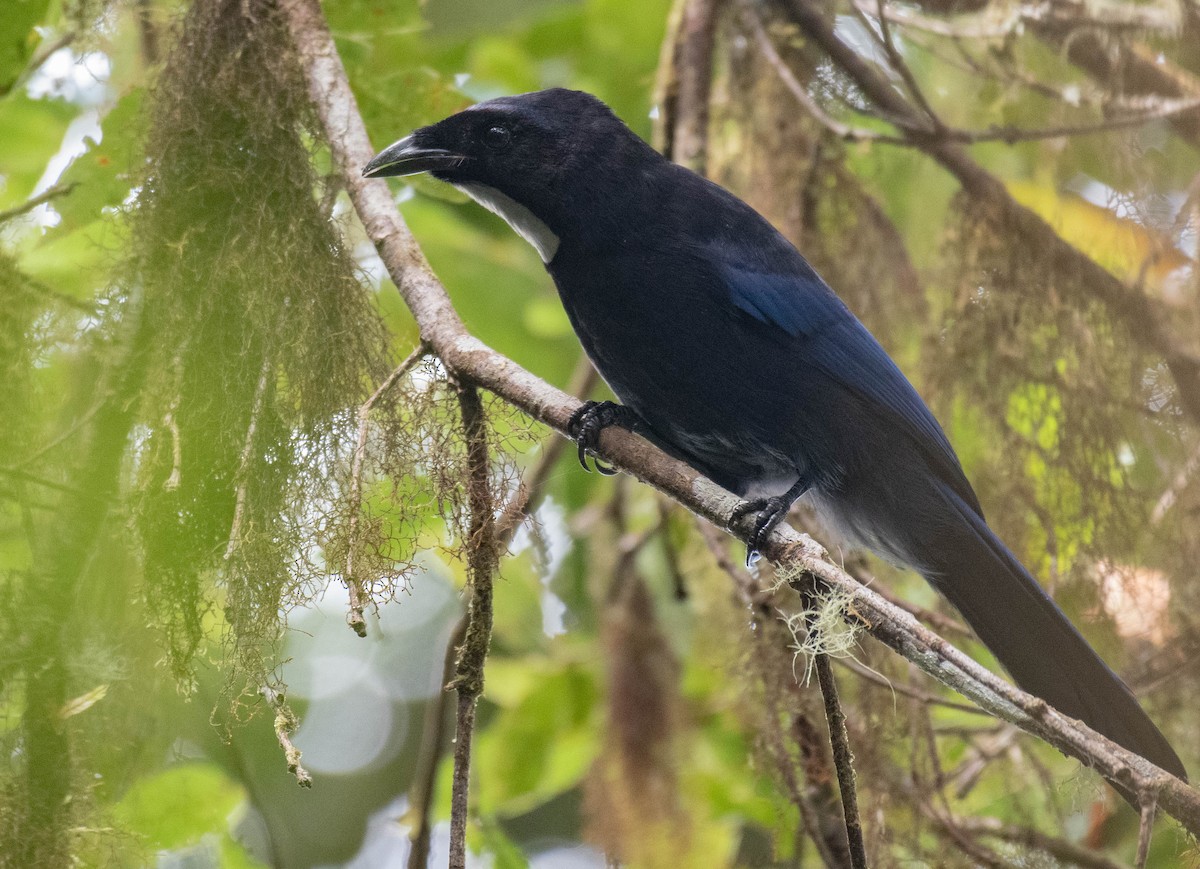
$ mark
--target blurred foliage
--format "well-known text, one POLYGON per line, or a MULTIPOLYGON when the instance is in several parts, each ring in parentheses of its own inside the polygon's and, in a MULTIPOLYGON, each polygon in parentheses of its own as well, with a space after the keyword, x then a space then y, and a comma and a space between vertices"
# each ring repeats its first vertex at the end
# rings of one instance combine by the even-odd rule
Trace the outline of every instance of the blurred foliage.
MULTIPOLYGON (((461 607, 465 458, 454 388, 437 362, 424 359, 359 412, 419 336, 334 180, 283 28, 269 0, 8 1, 0 18, 0 698, 0 866, 392 866, 406 850, 425 743, 438 718, 444 652, 461 607), (287 692, 315 788, 301 792, 287 773, 262 688, 287 692), (346 578, 366 600, 366 640, 345 628, 346 578)), ((994 524, 1143 699, 1193 770, 1200 759, 1199 588, 1200 444, 1160 360, 1058 260, 986 211, 918 150, 834 138, 800 109, 733 14, 717 27, 707 172, 745 197, 792 237, 897 358, 943 419, 994 524)), ((822 715, 786 595, 749 607, 722 566, 742 556, 632 482, 582 474, 568 449, 546 469, 537 514, 513 538, 496 587, 496 625, 476 739, 470 845, 494 866, 604 865, 603 852, 631 866, 815 866, 841 833, 822 715)), ((955 837, 967 834, 1000 865, 1060 866, 1053 857, 966 823, 1035 828, 1127 860, 1138 821, 1073 762, 966 709, 868 639, 840 667, 870 849, 879 865, 975 866, 955 837)), ((647 139, 661 115, 668 0, 327 0, 323 6, 370 132, 379 146, 481 98, 562 84, 595 92, 647 139)), ((1197 343, 1197 142, 1166 120, 1096 134, 970 145, 971 156, 1070 243, 1162 306, 1183 341, 1197 343)), ((415 177, 396 186, 398 204, 473 333, 555 384, 568 385, 581 354, 540 260, 501 221, 435 181, 415 177)), ((1030 28, 1003 33, 976 1, 948 22, 987 28, 976 38, 894 26, 915 78, 954 126, 1044 128, 1099 120, 1118 98, 1030 28)), ((508 500, 553 447, 549 434, 489 397, 494 489, 508 500)), ((808 75, 811 93, 848 121, 881 130, 856 91, 761 4, 787 62, 808 75)), ((1197 75, 1195 14, 1171 28, 1116 31, 1197 75)), ((444 860, 451 771, 444 759, 432 776, 433 866, 444 860)), ((874 562, 869 568, 918 607, 942 607, 925 583, 874 562)), ((1161 823, 1150 866, 1192 865, 1188 841, 1161 823)), ((872 26, 846 8, 838 32, 868 52, 872 26)))

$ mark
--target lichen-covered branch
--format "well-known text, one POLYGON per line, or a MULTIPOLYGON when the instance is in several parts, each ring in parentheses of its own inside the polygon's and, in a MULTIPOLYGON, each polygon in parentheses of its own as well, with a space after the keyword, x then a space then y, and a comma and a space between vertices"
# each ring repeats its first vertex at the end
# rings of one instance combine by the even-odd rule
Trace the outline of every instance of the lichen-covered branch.
POLYGON ((493 581, 498 561, 498 553, 495 541, 495 503, 491 490, 486 417, 477 388, 459 383, 458 397, 467 452, 467 499, 470 517, 467 550, 470 601, 468 605, 466 626, 455 666, 455 676, 449 687, 457 691, 457 707, 452 792, 449 866, 453 869, 466 869, 466 827, 468 814, 470 760, 476 709, 484 685, 484 668, 491 640, 493 617, 493 581))

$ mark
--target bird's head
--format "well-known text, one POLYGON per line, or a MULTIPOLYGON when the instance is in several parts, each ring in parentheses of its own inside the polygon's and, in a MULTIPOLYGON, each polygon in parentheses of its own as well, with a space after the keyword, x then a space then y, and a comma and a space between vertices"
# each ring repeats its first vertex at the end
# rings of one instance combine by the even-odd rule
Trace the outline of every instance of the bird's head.
POLYGON ((587 93, 558 88, 485 101, 436 123, 417 130, 380 152, 362 169, 366 177, 402 176, 426 172, 461 189, 503 218, 536 247, 546 263, 553 258, 561 236, 573 228, 583 199, 594 203, 603 193, 605 176, 619 183, 621 173, 596 172, 601 167, 656 155, 604 103, 587 93))

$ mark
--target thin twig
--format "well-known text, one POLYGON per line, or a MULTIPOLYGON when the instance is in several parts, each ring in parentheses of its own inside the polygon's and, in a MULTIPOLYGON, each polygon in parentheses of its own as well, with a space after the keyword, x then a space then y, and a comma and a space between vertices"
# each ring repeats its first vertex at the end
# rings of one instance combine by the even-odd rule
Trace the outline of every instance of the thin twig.
POLYGON ((465 869, 471 747, 478 698, 482 693, 484 682, 484 667, 490 643, 493 617, 493 581, 498 555, 495 540, 494 502, 490 484, 486 415, 476 386, 459 383, 458 396, 467 450, 468 479, 469 535, 466 543, 471 597, 467 613, 467 624, 457 660, 452 685, 458 695, 452 793, 449 868, 465 869))
POLYGON ((980 865, 996 869, 1012 869, 1012 863, 1004 859, 992 849, 980 842, 963 828, 960 821, 951 814, 934 806, 913 791, 913 796, 922 813, 936 824, 940 831, 946 835, 964 854, 968 855, 980 865))
MULTIPOLYGON (((496 523, 496 540, 501 550, 507 547, 516 531, 526 519, 534 514, 539 505, 551 472, 570 441, 557 436, 552 436, 543 442, 538 461, 522 481, 518 491, 500 513, 496 523)), ((586 355, 581 354, 567 387, 568 393, 580 399, 587 399, 599 381, 599 375, 586 355)))
POLYGON ((1145 869, 1148 857, 1156 811, 1156 800, 1151 792, 1145 799, 1140 808, 1139 834, 1135 862, 1136 869, 1145 869))
POLYGON ((677 547, 671 537, 670 521, 673 505, 669 500, 660 497, 658 501, 659 521, 659 536, 662 542, 667 565, 667 572, 671 579, 675 600, 684 602, 688 597, 687 581, 680 563, 679 552, 677 547))
POLYGON ((70 194, 78 184, 75 183, 54 185, 37 195, 32 197, 21 204, 0 212, 0 224, 28 213, 41 205, 60 197, 70 194))
POLYGON ((947 140, 970 144, 999 141, 1009 144, 1055 138, 1072 137, 1102 133, 1143 125, 1152 121, 1164 120, 1200 109, 1200 98, 1172 100, 1156 108, 1137 113, 1113 117, 1099 122, 1031 129, 1009 126, 993 126, 979 132, 949 127, 942 128, 942 136, 947 140))
POLYGON ((944 632, 966 637, 974 637, 974 633, 960 621, 936 610, 929 609, 902 599, 883 584, 877 581, 873 574, 868 571, 862 559, 849 559, 843 566, 847 573, 864 585, 869 587, 886 600, 909 613, 932 628, 944 632))
POLYGON ((974 789, 990 762, 1008 752, 1016 741, 1019 730, 1011 725, 1006 725, 992 734, 985 734, 979 739, 970 741, 969 753, 952 772, 947 775, 947 779, 955 783, 954 791, 957 799, 962 800, 974 789))
POLYGON ((984 12, 973 15, 955 16, 953 22, 925 15, 905 6, 886 4, 870 7, 865 0, 855 0, 855 6, 872 15, 878 15, 895 24, 956 40, 977 40, 1002 41, 1016 35, 1024 25, 1059 24, 1079 29, 1090 23, 1111 30, 1122 28, 1143 32, 1154 29, 1163 32, 1173 32, 1177 27, 1177 22, 1162 15, 1161 9, 1131 4, 1113 4, 1102 7, 1095 4, 1062 2, 1021 4, 1001 7, 987 6, 984 12))
MULTIPOLYGON (((884 12, 884 0, 876 0, 879 29, 878 33, 868 25, 868 31, 875 35, 882 46, 893 70, 899 74, 904 83, 906 89, 928 119, 936 133, 947 128, 925 96, 913 73, 894 42, 887 17, 884 12)), ((856 4, 853 8, 861 13, 860 7, 856 4)))
POLYGON ((1127 285, 1094 260, 1066 242, 1043 219, 1014 200, 1001 181, 978 164, 960 144, 927 132, 926 120, 878 69, 836 34, 823 9, 815 0, 784 0, 791 20, 856 84, 875 109, 898 125, 911 143, 930 156, 957 178, 966 193, 982 208, 990 209, 997 223, 1019 239, 1036 238, 1059 263, 1078 277, 1079 286, 1083 287, 1143 343, 1161 355, 1176 382, 1179 405, 1190 418, 1200 421, 1200 357, 1178 342, 1168 329, 1169 321, 1160 303, 1137 289, 1127 285))
POLYGON ((0 467, 0 475, 6 476, 22 482, 27 482, 45 488, 70 494, 81 494, 80 490, 64 483, 46 478, 18 467, 0 467))
POLYGON ((697 528, 720 569, 730 577, 740 602, 750 610, 755 657, 770 713, 764 737, 774 755, 776 768, 800 816, 805 831, 827 869, 853 869, 842 813, 835 819, 831 817, 835 804, 826 757, 815 728, 803 711, 806 699, 799 694, 800 685, 789 669, 777 667, 771 657, 782 649, 786 656, 792 656, 793 636, 789 629, 781 636, 780 631, 787 619, 769 604, 775 593, 745 568, 741 561, 730 556, 726 537, 708 522, 696 522, 697 528), (791 720, 796 745, 800 753, 806 784, 802 787, 796 775, 791 753, 785 745, 784 728, 775 724, 784 719, 791 720), (785 672, 781 692, 771 682, 785 672), (784 697, 793 701, 790 705, 783 703, 784 697))
POLYGON ((743 0, 740 5, 743 19, 755 40, 763 56, 775 72, 780 81, 808 113, 835 136, 845 141, 854 142, 870 141, 903 145, 910 145, 909 139, 899 136, 892 136, 869 129, 851 126, 829 115, 813 98, 779 54, 765 28, 763 21, 752 4, 743 0))
MULTIPOLYGON (((424 869, 428 859, 431 829, 430 818, 437 766, 442 755, 444 727, 449 695, 458 650, 463 644, 469 619, 465 614, 457 624, 448 642, 440 685, 440 701, 432 700, 426 711, 414 781, 409 798, 416 821, 412 826, 411 838, 412 844, 408 861, 408 869, 424 869)), ((532 471, 522 483, 519 493, 501 513, 493 532, 497 554, 505 548, 515 531, 539 503, 552 467, 569 442, 558 436, 544 445, 542 455, 532 471)), ((584 396, 590 393, 599 378, 586 356, 582 358, 571 380, 573 394, 584 396)))
POLYGON ((447 641, 437 689, 426 707, 422 731, 422 739, 408 796, 411 816, 416 816, 410 834, 411 846, 407 863, 408 869, 426 869, 430 850, 432 827, 430 819, 435 791, 437 770, 444 752, 446 723, 450 694, 447 687, 453 675, 457 650, 463 641, 467 625, 466 615, 458 620, 447 641))
POLYGON ((362 476, 367 444, 370 412, 381 397, 386 393, 416 365, 430 351, 422 340, 417 346, 378 387, 358 410, 358 427, 356 445, 352 460, 349 487, 348 521, 345 566, 343 577, 349 596, 348 624, 358 636, 365 637, 367 632, 364 614, 365 600, 364 586, 356 570, 354 561, 360 543, 358 533, 362 503, 362 476))
MULTIPOLYGON (((840 790, 852 869, 864 869, 868 866, 862 828, 857 801, 856 777, 846 724, 846 718, 839 699, 837 685, 829 656, 823 652, 812 655, 823 699, 834 763, 840 790)), ((814 622, 809 618, 809 630, 814 630, 814 622)), ((810 609, 806 601, 806 612, 810 609)))
POLYGON ((0 98, 22 88, 32 75, 37 72, 54 53, 70 45, 79 35, 79 31, 73 29, 65 31, 53 41, 41 46, 25 67, 7 88, 0 89, 0 98))
POLYGON ((944 699, 936 695, 913 687, 907 684, 890 680, 860 663, 851 657, 837 657, 836 662, 868 682, 926 705, 934 705, 964 713, 989 716, 987 712, 977 707, 944 699))

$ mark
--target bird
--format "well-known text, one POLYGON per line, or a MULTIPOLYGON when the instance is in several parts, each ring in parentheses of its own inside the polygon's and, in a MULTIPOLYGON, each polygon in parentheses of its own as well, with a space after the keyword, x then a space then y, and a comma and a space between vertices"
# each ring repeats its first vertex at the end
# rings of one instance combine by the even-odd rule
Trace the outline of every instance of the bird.
POLYGON ((743 499, 729 525, 747 524, 749 553, 757 551, 798 498, 805 497, 841 541, 918 572, 953 605, 1021 688, 1185 781, 1185 765, 1121 679, 1113 672, 990 526, 952 446, 929 408, 886 351, 792 244, 753 208, 724 188, 657 153, 599 99, 582 91, 558 88, 486 100, 415 131, 381 151, 362 169, 371 178, 430 173, 504 219, 541 256, 582 347, 620 402, 585 402, 569 424, 585 469, 603 428, 616 425, 637 433, 743 499))

